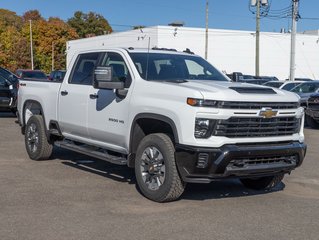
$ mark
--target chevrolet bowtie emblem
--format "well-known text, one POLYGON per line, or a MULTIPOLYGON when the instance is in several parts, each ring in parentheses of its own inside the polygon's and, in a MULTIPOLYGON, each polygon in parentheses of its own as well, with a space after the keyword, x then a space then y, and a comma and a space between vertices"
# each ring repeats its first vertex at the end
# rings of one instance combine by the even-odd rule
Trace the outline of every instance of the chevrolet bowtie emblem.
POLYGON ((262 108, 259 113, 259 116, 266 118, 271 118, 276 116, 278 111, 272 110, 272 108, 262 108))

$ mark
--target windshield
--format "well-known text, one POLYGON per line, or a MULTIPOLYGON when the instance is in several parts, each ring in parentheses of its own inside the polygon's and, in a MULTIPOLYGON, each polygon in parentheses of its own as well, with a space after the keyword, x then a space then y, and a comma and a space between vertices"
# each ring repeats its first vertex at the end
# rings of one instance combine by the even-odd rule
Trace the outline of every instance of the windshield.
POLYGON ((229 81, 227 78, 205 60, 199 57, 190 55, 169 54, 153 53, 131 53, 130 55, 141 77, 146 80, 165 81, 192 80, 206 80, 225 81, 229 81))
POLYGON ((4 77, 5 78, 11 82, 14 83, 18 81, 18 78, 12 73, 5 69, 1 68, 0 69, 0 76, 4 77))
POLYGON ((303 83, 297 86, 291 90, 292 92, 301 93, 309 93, 317 91, 317 90, 319 87, 319 82, 315 83, 311 82, 306 82, 308 83, 303 83))
POLYGON ((284 90, 288 90, 289 91, 295 87, 296 86, 300 84, 301 83, 297 83, 293 82, 292 83, 288 83, 281 88, 284 90))

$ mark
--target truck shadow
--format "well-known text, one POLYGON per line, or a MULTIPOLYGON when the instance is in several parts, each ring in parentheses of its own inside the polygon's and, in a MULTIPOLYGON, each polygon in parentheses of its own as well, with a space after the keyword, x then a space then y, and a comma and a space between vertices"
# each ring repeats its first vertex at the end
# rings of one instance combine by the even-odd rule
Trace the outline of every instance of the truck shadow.
POLYGON ((184 193, 182 196, 182 199, 189 200, 201 200, 217 199, 245 197, 267 194, 272 192, 276 192, 281 191, 285 188, 285 184, 283 182, 274 188, 270 190, 254 190, 248 189, 243 186, 238 179, 227 179, 229 180, 217 181, 213 182, 209 184, 188 184, 184 193))
POLYGON ((59 148, 55 148, 53 154, 51 158, 52 160, 56 159, 58 160, 62 160, 61 163, 69 167, 76 168, 76 169, 99 175, 119 182, 125 182, 131 184, 135 184, 134 169, 131 169, 125 166, 122 166, 109 163, 105 161, 94 158, 81 154, 77 153, 64 149, 59 148))
POLYGON ((10 112, 2 112, 1 110, 0 114, 0 118, 16 118, 16 115, 14 113, 10 112))
MULTIPOLYGON (((66 166, 91 173, 123 183, 136 184, 136 181, 134 173, 134 169, 109 163, 98 159, 93 158, 64 149, 55 149, 52 159, 58 159, 66 166)), ((188 184, 181 198, 183 200, 193 200, 200 201, 212 199, 221 199, 237 197, 246 197, 258 195, 267 194, 274 192, 282 191, 285 187, 284 183, 279 184, 279 185, 271 190, 262 190, 258 191, 245 188, 238 179, 226 179, 228 180, 217 181, 207 184, 188 184)), ((135 188, 140 192, 137 186, 135 188)))

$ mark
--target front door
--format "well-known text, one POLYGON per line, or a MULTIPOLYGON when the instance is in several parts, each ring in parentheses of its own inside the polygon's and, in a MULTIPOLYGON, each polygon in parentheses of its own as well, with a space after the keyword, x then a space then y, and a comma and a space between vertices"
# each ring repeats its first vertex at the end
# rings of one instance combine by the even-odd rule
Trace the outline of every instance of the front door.
POLYGON ((126 146, 125 145, 127 130, 130 127, 128 119, 129 115, 129 105, 131 90, 130 86, 131 84, 131 75, 123 56, 119 53, 113 52, 107 52, 102 58, 100 62, 100 66, 108 66, 112 67, 113 73, 113 77, 112 81, 125 81, 125 90, 127 90, 127 94, 120 97, 115 90, 95 89, 91 86, 89 92, 90 96, 90 100, 88 104, 88 129, 90 138, 101 146, 116 151, 125 153, 126 146))

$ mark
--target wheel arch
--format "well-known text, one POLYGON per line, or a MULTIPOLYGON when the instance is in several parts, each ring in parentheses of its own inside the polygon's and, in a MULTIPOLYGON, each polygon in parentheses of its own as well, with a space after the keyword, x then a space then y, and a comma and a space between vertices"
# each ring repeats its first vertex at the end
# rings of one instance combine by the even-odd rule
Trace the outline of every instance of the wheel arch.
POLYGON ((147 135, 154 133, 165 133, 169 135, 175 144, 179 143, 178 131, 174 122, 171 118, 163 115, 151 113, 141 113, 136 115, 132 123, 131 127, 129 145, 129 150, 128 167, 134 167, 135 157, 136 151, 139 144, 142 139, 147 135))
POLYGON ((22 116, 21 115, 22 120, 22 132, 24 133, 25 128, 28 121, 32 115, 41 115, 43 118, 45 128, 48 136, 48 130, 46 124, 45 118, 43 110, 41 103, 35 100, 27 100, 24 102, 22 116), (29 116, 26 116, 26 111, 29 110, 29 116))

